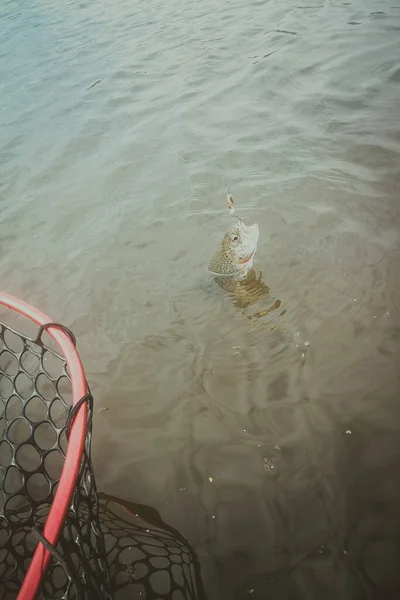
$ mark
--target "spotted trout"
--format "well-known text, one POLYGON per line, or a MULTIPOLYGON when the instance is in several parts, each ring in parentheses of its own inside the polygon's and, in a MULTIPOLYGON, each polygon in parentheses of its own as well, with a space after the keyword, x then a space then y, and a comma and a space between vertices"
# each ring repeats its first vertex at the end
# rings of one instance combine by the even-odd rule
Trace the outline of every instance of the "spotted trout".
MULTIPOLYGON (((218 277, 229 277, 237 279, 244 279, 252 268, 253 266, 259 235, 259 228, 257 223, 247 227, 238 216, 238 222, 231 226, 225 234, 218 249, 212 258, 208 267, 209 272, 218 277)), ((233 197, 228 195, 228 207, 232 215, 234 211, 233 197)))

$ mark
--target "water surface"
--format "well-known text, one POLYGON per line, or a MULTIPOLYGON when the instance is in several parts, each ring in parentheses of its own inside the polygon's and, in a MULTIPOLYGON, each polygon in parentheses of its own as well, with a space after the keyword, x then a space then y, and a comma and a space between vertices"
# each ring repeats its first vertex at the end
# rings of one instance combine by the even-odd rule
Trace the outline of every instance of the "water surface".
POLYGON ((0 273, 3 290, 28 300, 75 331, 96 403, 94 458, 99 487, 108 493, 157 508, 162 517, 190 540, 199 557, 210 599, 257 598, 350 600, 399 597, 400 582, 398 570, 400 513, 399 465, 400 238, 399 171, 400 145, 400 7, 395 0, 339 2, 213 0, 177 2, 32 2, 3 2, 0 17, 0 273), (231 219, 225 206, 226 192, 232 191, 240 215, 248 223, 258 221, 261 232, 254 273, 270 290, 250 304, 217 286, 205 269, 231 219), (256 319, 247 318, 280 300, 280 308, 256 319))

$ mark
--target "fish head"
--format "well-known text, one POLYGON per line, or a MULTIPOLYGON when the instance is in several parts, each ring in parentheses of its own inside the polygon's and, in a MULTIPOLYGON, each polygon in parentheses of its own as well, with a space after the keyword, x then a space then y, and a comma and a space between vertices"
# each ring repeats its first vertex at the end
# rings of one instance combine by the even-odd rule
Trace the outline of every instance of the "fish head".
POLYGON ((217 276, 245 277, 252 268, 257 247, 259 232, 258 224, 256 223, 250 226, 246 226, 241 220, 230 227, 224 236, 218 249, 211 260, 208 269, 212 273, 217 276))

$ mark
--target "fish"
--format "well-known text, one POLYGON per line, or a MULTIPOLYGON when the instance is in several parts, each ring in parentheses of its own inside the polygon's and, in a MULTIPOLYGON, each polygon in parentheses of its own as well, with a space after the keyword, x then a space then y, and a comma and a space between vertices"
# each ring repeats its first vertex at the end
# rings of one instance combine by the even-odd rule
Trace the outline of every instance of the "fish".
POLYGON ((208 267, 208 271, 215 276, 220 277, 232 277, 240 279, 245 278, 253 266, 259 235, 259 228, 257 222, 247 227, 240 218, 238 222, 231 226, 225 234, 218 249, 212 258, 208 267))

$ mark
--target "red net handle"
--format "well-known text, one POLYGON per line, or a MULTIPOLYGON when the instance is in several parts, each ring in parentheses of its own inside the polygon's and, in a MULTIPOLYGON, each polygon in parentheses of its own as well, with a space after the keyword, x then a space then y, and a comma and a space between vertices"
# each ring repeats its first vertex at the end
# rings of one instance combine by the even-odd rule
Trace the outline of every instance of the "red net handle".
MULTIPOLYGON (((43 535, 51 545, 56 546, 72 496, 76 483, 81 462, 85 440, 87 419, 87 405, 83 402, 72 424, 65 460, 57 490, 45 524, 43 535)), ((88 393, 86 380, 82 364, 76 348, 68 335, 56 327, 50 327, 46 329, 61 351, 66 361, 71 379, 72 385, 72 405, 75 406, 82 397, 88 393)), ((39 542, 16 600, 34 600, 41 580, 51 557, 49 551, 39 542)), ((0 292, 0 304, 21 314, 40 326, 53 322, 48 316, 22 300, 0 292)))

